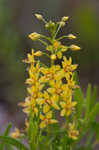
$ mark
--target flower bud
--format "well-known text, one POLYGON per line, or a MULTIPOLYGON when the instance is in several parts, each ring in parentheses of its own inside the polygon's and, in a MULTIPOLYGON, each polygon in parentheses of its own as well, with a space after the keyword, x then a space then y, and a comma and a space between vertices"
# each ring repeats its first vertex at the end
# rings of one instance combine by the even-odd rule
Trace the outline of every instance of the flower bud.
POLYGON ((76 36, 72 34, 69 34, 67 37, 70 39, 76 39, 76 36))
POLYGON ((56 55, 54 54, 52 54, 51 57, 52 60, 56 60, 56 55))
POLYGON ((34 55, 39 57, 40 55, 41 57, 42 53, 41 51, 37 51, 34 55))
POLYGON ((65 22, 70 18, 68 16, 64 16, 63 18, 62 16, 62 21, 65 22))
POLYGON ((40 38, 40 34, 39 34, 35 32, 30 34, 29 33, 29 38, 33 40, 36 40, 40 38))
POLYGON ((43 20, 43 16, 39 14, 35 14, 36 18, 39 20, 43 20))
POLYGON ((54 27, 55 27, 55 23, 51 21, 49 21, 49 22, 45 24, 46 29, 47 28, 51 28, 50 29, 54 27))
POLYGON ((64 21, 60 21, 59 23, 61 27, 64 27, 65 26, 65 22, 64 21))
POLYGON ((74 51, 80 50, 80 47, 76 45, 71 45, 70 48, 73 52, 74 51))

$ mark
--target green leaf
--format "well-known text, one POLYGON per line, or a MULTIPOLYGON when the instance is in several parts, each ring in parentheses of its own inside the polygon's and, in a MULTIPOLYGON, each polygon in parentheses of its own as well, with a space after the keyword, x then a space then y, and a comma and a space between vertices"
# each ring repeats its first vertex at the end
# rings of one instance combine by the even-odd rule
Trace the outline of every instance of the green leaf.
POLYGON ((73 97, 75 101, 77 101, 76 111, 76 115, 78 119, 81 118, 82 114, 83 108, 84 99, 82 90, 79 88, 77 89, 75 89, 74 93, 74 97, 73 97))
POLYGON ((91 100, 91 85, 89 83, 88 85, 86 99, 86 108, 85 115, 85 119, 88 119, 90 110, 91 100))
POLYGON ((99 123, 96 122, 95 130, 96 136, 96 141, 99 141, 99 123))
POLYGON ((32 107, 31 106, 30 114, 29 127, 28 131, 29 141, 30 149, 33 150, 31 149, 36 149, 36 144, 37 140, 36 139, 38 128, 37 119, 36 121, 36 116, 34 116, 32 111, 32 107), (36 141, 36 142, 35 143, 35 141, 36 141))
POLYGON ((93 108, 94 104, 95 105, 98 93, 97 95, 98 91, 98 90, 97 86, 94 86, 93 92, 91 100, 90 108, 93 108))
POLYGON ((94 135, 94 129, 93 131, 94 127, 94 124, 93 127, 89 130, 89 134, 86 141, 86 147, 90 146, 94 135))
POLYGON ((89 117, 88 118, 84 120, 83 125, 81 128, 81 132, 79 137, 78 142, 85 136, 88 131, 92 126, 92 124, 96 121, 96 117, 99 112, 99 103, 97 103, 89 114, 89 117))
POLYGON ((90 126, 90 124, 96 120, 96 117, 99 112, 99 102, 97 103, 96 104, 93 108, 89 115, 88 119, 84 120, 87 122, 88 126, 90 126))
POLYGON ((16 147, 17 148, 23 150, 28 150, 28 148, 26 147, 21 143, 17 140, 13 139, 14 138, 4 136, 0 136, 0 141, 5 143, 8 144, 9 144, 16 147))
POLYGON ((77 148, 73 150, 93 150, 90 146, 88 147, 82 146, 80 146, 77 148))
MULTIPOLYGON (((8 136, 9 133, 12 126, 11 124, 8 124, 8 126, 4 134, 4 136, 8 136)), ((3 141, 0 146, 0 150, 3 150, 4 148, 5 143, 3 141)))
POLYGON ((11 145, 7 144, 7 150, 13 150, 13 149, 11 145))
POLYGON ((78 86, 79 84, 79 79, 76 71, 75 73, 74 71, 73 75, 74 81, 75 81, 78 86))

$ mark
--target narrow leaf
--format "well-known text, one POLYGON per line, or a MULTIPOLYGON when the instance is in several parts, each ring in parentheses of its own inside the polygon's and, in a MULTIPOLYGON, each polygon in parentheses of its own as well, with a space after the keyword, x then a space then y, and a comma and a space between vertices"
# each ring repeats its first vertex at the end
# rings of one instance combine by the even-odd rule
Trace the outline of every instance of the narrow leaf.
POLYGON ((99 112, 99 101, 94 107, 90 113, 88 119, 85 120, 87 123, 89 125, 96 120, 96 117, 99 112))
MULTIPOLYGON (((4 136, 8 136, 9 133, 12 126, 11 124, 8 124, 8 126, 4 134, 4 136)), ((0 150, 3 150, 4 148, 5 143, 3 141, 0 146, 0 150)))
POLYGON ((73 97, 76 102, 77 100, 76 113, 78 119, 81 118, 82 113, 83 109, 83 107, 84 99, 82 90, 79 88, 80 89, 75 89, 74 93, 74 97, 73 97))
POLYGON ((91 98, 91 85, 89 83, 88 85, 86 99, 86 108, 85 115, 85 119, 88 119, 90 110, 91 98))
POLYGON ((97 95, 98 91, 98 90, 97 86, 94 86, 93 93, 92 95, 90 107, 93 108, 94 104, 95 105, 98 93, 97 95))
POLYGON ((28 148, 26 147, 21 143, 17 140, 13 139, 14 138, 4 136, 0 136, 0 141, 5 143, 8 144, 9 144, 16 147, 16 148, 24 150, 28 150, 28 148))

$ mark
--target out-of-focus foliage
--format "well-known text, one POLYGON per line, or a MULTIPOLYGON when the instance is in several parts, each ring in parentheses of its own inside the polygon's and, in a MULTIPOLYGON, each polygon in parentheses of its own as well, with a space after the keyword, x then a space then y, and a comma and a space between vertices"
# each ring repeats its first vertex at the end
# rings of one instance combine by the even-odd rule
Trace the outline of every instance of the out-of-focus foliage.
POLYGON ((13 21, 11 15, 12 17, 11 12, 12 14, 10 7, 8 10, 8 5, 6 5, 6 1, 4 0, 0 0, 0 101, 5 101, 3 100, 9 101, 13 101, 13 103, 21 97, 22 97, 23 93, 23 89, 24 75, 23 65, 21 62, 21 60, 23 56, 23 52, 22 41, 19 35, 19 34, 15 28, 14 24, 11 22, 13 21))
MULTIPOLYGON (((82 54, 78 54, 80 55, 77 57, 75 56, 78 61, 80 65, 80 67, 81 67, 87 70, 88 68, 88 71, 93 72, 93 70, 92 68, 96 69, 97 64, 99 64, 99 50, 98 52, 99 46, 98 42, 99 36, 99 31, 98 26, 99 28, 99 22, 97 14, 93 6, 91 5, 83 5, 79 7, 75 12, 75 14, 73 18, 74 19, 73 24, 73 29, 74 27, 76 32, 77 31, 80 37, 80 40, 79 40, 82 46, 82 54)), ((94 75, 95 77, 95 73, 94 71, 94 75)), ((93 76, 92 74, 91 78, 93 76)))

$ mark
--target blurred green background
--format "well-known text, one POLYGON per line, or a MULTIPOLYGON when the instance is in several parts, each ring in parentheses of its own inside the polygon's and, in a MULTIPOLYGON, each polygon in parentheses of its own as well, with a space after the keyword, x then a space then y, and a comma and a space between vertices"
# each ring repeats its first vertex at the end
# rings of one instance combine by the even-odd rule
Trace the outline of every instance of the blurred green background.
MULTIPOLYGON (((71 43, 77 44, 82 48, 80 52, 76 52, 72 53, 74 63, 79 63, 78 73, 80 78, 81 87, 85 90, 89 81, 92 85, 96 84, 98 87, 99 83, 98 75, 99 77, 99 40, 99 0, 35 0, 37 1, 32 0, 26 1, 28 0, 9 0, 11 1, 4 0, 0 0, 0 109, 1 113, 0 118, 0 127, 5 123, 6 125, 7 121, 12 120, 16 125, 16 121, 23 120, 18 117, 21 111, 16 104, 20 101, 22 101, 26 95, 26 89, 24 85, 24 82, 26 78, 26 66, 21 61, 26 57, 26 53, 32 48, 37 49, 44 49, 40 44, 35 43, 28 39, 28 34, 32 32, 36 32, 41 33, 46 32, 44 29, 43 24, 37 20, 34 16, 35 13, 39 13, 43 15, 47 19, 60 20, 62 16, 70 16, 69 22, 68 22, 66 27, 65 27, 60 31, 59 35, 71 33, 75 34, 78 37, 76 41, 71 41, 71 43)), ((70 44, 68 41, 64 40, 63 43, 66 44, 70 44)))

